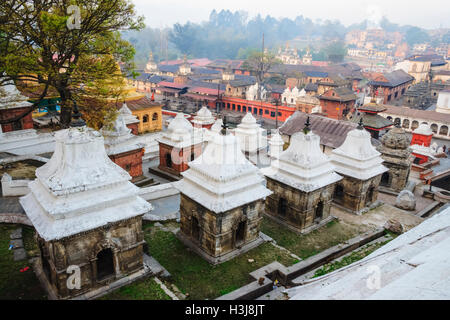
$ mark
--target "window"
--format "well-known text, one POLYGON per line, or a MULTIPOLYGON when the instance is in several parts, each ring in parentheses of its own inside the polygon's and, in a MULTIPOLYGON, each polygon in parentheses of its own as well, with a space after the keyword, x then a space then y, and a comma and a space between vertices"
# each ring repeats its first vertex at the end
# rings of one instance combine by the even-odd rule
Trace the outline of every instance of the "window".
POLYGON ((242 112, 246 112, 246 106, 243 106, 242 110, 244 111, 242 112))
POLYGON ((158 114, 157 113, 153 113, 152 117, 152 121, 157 121, 158 119, 158 114))
POLYGON ((278 112, 278 116, 282 116, 282 113, 280 112, 278 112))
POLYGON ((264 110, 264 114, 269 114, 269 110, 264 110))
POLYGON ((128 173, 131 169, 131 164, 126 164, 125 167, 125 169, 128 173))
POLYGON ((149 121, 149 116, 148 115, 144 115, 143 117, 143 121, 144 123, 148 123, 149 121))
POLYGON ((263 109, 259 109, 259 115, 263 115, 263 109))
POLYGON ((252 112, 252 107, 248 107, 248 112, 252 112))
POLYGON ((258 112, 258 109, 257 108, 253 108, 253 112, 256 116, 258 112))
MULTIPOLYGON (((230 109, 230 103, 227 103, 227 108, 230 109)), ((234 106, 234 105, 233 104, 233 106, 234 106)))
POLYGON ((238 109, 237 109, 240 113, 241 110, 241 106, 238 106, 238 109))
POLYGON ((275 112, 271 112, 270 116, 273 117, 277 116, 276 115, 275 112))

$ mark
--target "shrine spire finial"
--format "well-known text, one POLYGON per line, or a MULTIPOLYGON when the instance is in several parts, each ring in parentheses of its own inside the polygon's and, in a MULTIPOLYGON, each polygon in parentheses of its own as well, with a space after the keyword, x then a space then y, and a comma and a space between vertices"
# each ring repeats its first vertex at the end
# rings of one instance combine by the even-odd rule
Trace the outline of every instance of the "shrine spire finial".
POLYGON ((75 100, 73 101, 72 120, 70 124, 70 127, 81 127, 86 126, 86 122, 82 119, 82 115, 79 110, 77 104, 75 100))
POLYGON ((224 116, 223 119, 223 121, 221 133, 223 135, 227 135, 227 133, 228 125, 226 120, 226 116, 224 116))
POLYGON ((308 115, 306 122, 305 121, 305 126, 303 130, 304 134, 308 134, 311 130, 310 125, 311 125, 310 121, 310 117, 308 115))

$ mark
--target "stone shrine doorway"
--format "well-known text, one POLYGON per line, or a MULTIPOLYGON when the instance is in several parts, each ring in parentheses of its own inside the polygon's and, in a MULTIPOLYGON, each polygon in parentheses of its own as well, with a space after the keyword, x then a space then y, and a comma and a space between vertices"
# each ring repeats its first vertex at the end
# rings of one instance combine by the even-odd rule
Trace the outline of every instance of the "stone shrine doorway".
POLYGON ((278 214, 284 216, 286 215, 287 205, 287 200, 284 198, 280 197, 278 204, 278 214))
POLYGON ((97 254, 97 279, 100 281, 112 275, 114 275, 114 259, 112 249, 108 248, 101 251, 97 254))
POLYGON ((168 168, 172 168, 172 158, 170 153, 168 153, 165 155, 166 165, 168 168))
POLYGON ((382 186, 389 187, 390 185, 390 176, 389 172, 384 172, 382 175, 380 185, 382 186))
POLYGON ((341 202, 344 196, 344 191, 343 186, 338 184, 339 185, 336 185, 333 198, 338 202, 341 202))
POLYGON ((323 212, 324 208, 322 200, 321 202, 320 200, 316 207, 315 211, 315 215, 314 220, 316 222, 320 222, 323 218, 323 212))
POLYGON ((372 186, 373 187, 370 187, 367 193, 365 204, 365 206, 367 206, 372 202, 374 201, 372 201, 374 194, 374 189, 376 189, 372 186))
POLYGON ((247 224, 246 221, 243 221, 239 223, 235 234, 235 245, 238 246, 243 243, 245 242, 245 233, 247 224))
POLYGON ((197 218, 193 216, 192 219, 191 224, 192 222, 192 229, 191 227, 192 233, 192 238, 195 240, 200 242, 200 231, 199 222, 197 218))

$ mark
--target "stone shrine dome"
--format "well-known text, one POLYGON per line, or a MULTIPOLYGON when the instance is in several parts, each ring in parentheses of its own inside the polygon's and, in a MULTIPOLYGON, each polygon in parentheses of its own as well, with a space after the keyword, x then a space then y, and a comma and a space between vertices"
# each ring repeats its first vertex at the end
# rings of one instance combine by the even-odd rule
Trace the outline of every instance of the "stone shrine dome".
POLYGON ((398 127, 395 127, 391 129, 384 135, 380 139, 383 145, 384 146, 391 149, 405 150, 409 147, 411 139, 402 128, 398 127))
POLYGON ((273 179, 284 183, 294 188, 307 192, 313 191, 320 188, 338 181, 343 178, 334 172, 334 168, 329 159, 321 150, 320 145, 320 137, 312 132, 304 133, 300 131, 292 135, 290 145, 288 149, 281 153, 279 157, 279 161, 273 161, 270 168, 260 170, 267 176, 273 179))
POLYGON ((389 169, 382 165, 383 161, 381 157, 381 153, 377 151, 371 142, 371 134, 362 127, 357 128, 348 132, 346 139, 340 147, 332 151, 331 159, 333 164, 336 168, 336 172, 362 180, 366 180, 387 171, 389 169))

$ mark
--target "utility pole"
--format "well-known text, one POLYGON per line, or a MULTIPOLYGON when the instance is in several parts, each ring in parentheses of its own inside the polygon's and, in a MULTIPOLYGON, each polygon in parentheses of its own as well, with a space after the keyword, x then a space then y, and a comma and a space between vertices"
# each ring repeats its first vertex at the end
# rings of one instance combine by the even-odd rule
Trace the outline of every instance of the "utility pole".
POLYGON ((221 101, 220 94, 220 83, 218 83, 217 99, 217 105, 216 107, 218 116, 220 113, 220 105, 221 101))
POLYGON ((276 108, 276 129, 278 129, 278 111, 279 99, 277 98, 275 102, 276 108))
POLYGON ((262 53, 261 57, 260 74, 260 83, 258 89, 258 95, 259 99, 262 99, 261 94, 263 81, 264 73, 264 53, 265 48, 264 39, 264 33, 263 31, 262 38, 262 53))

